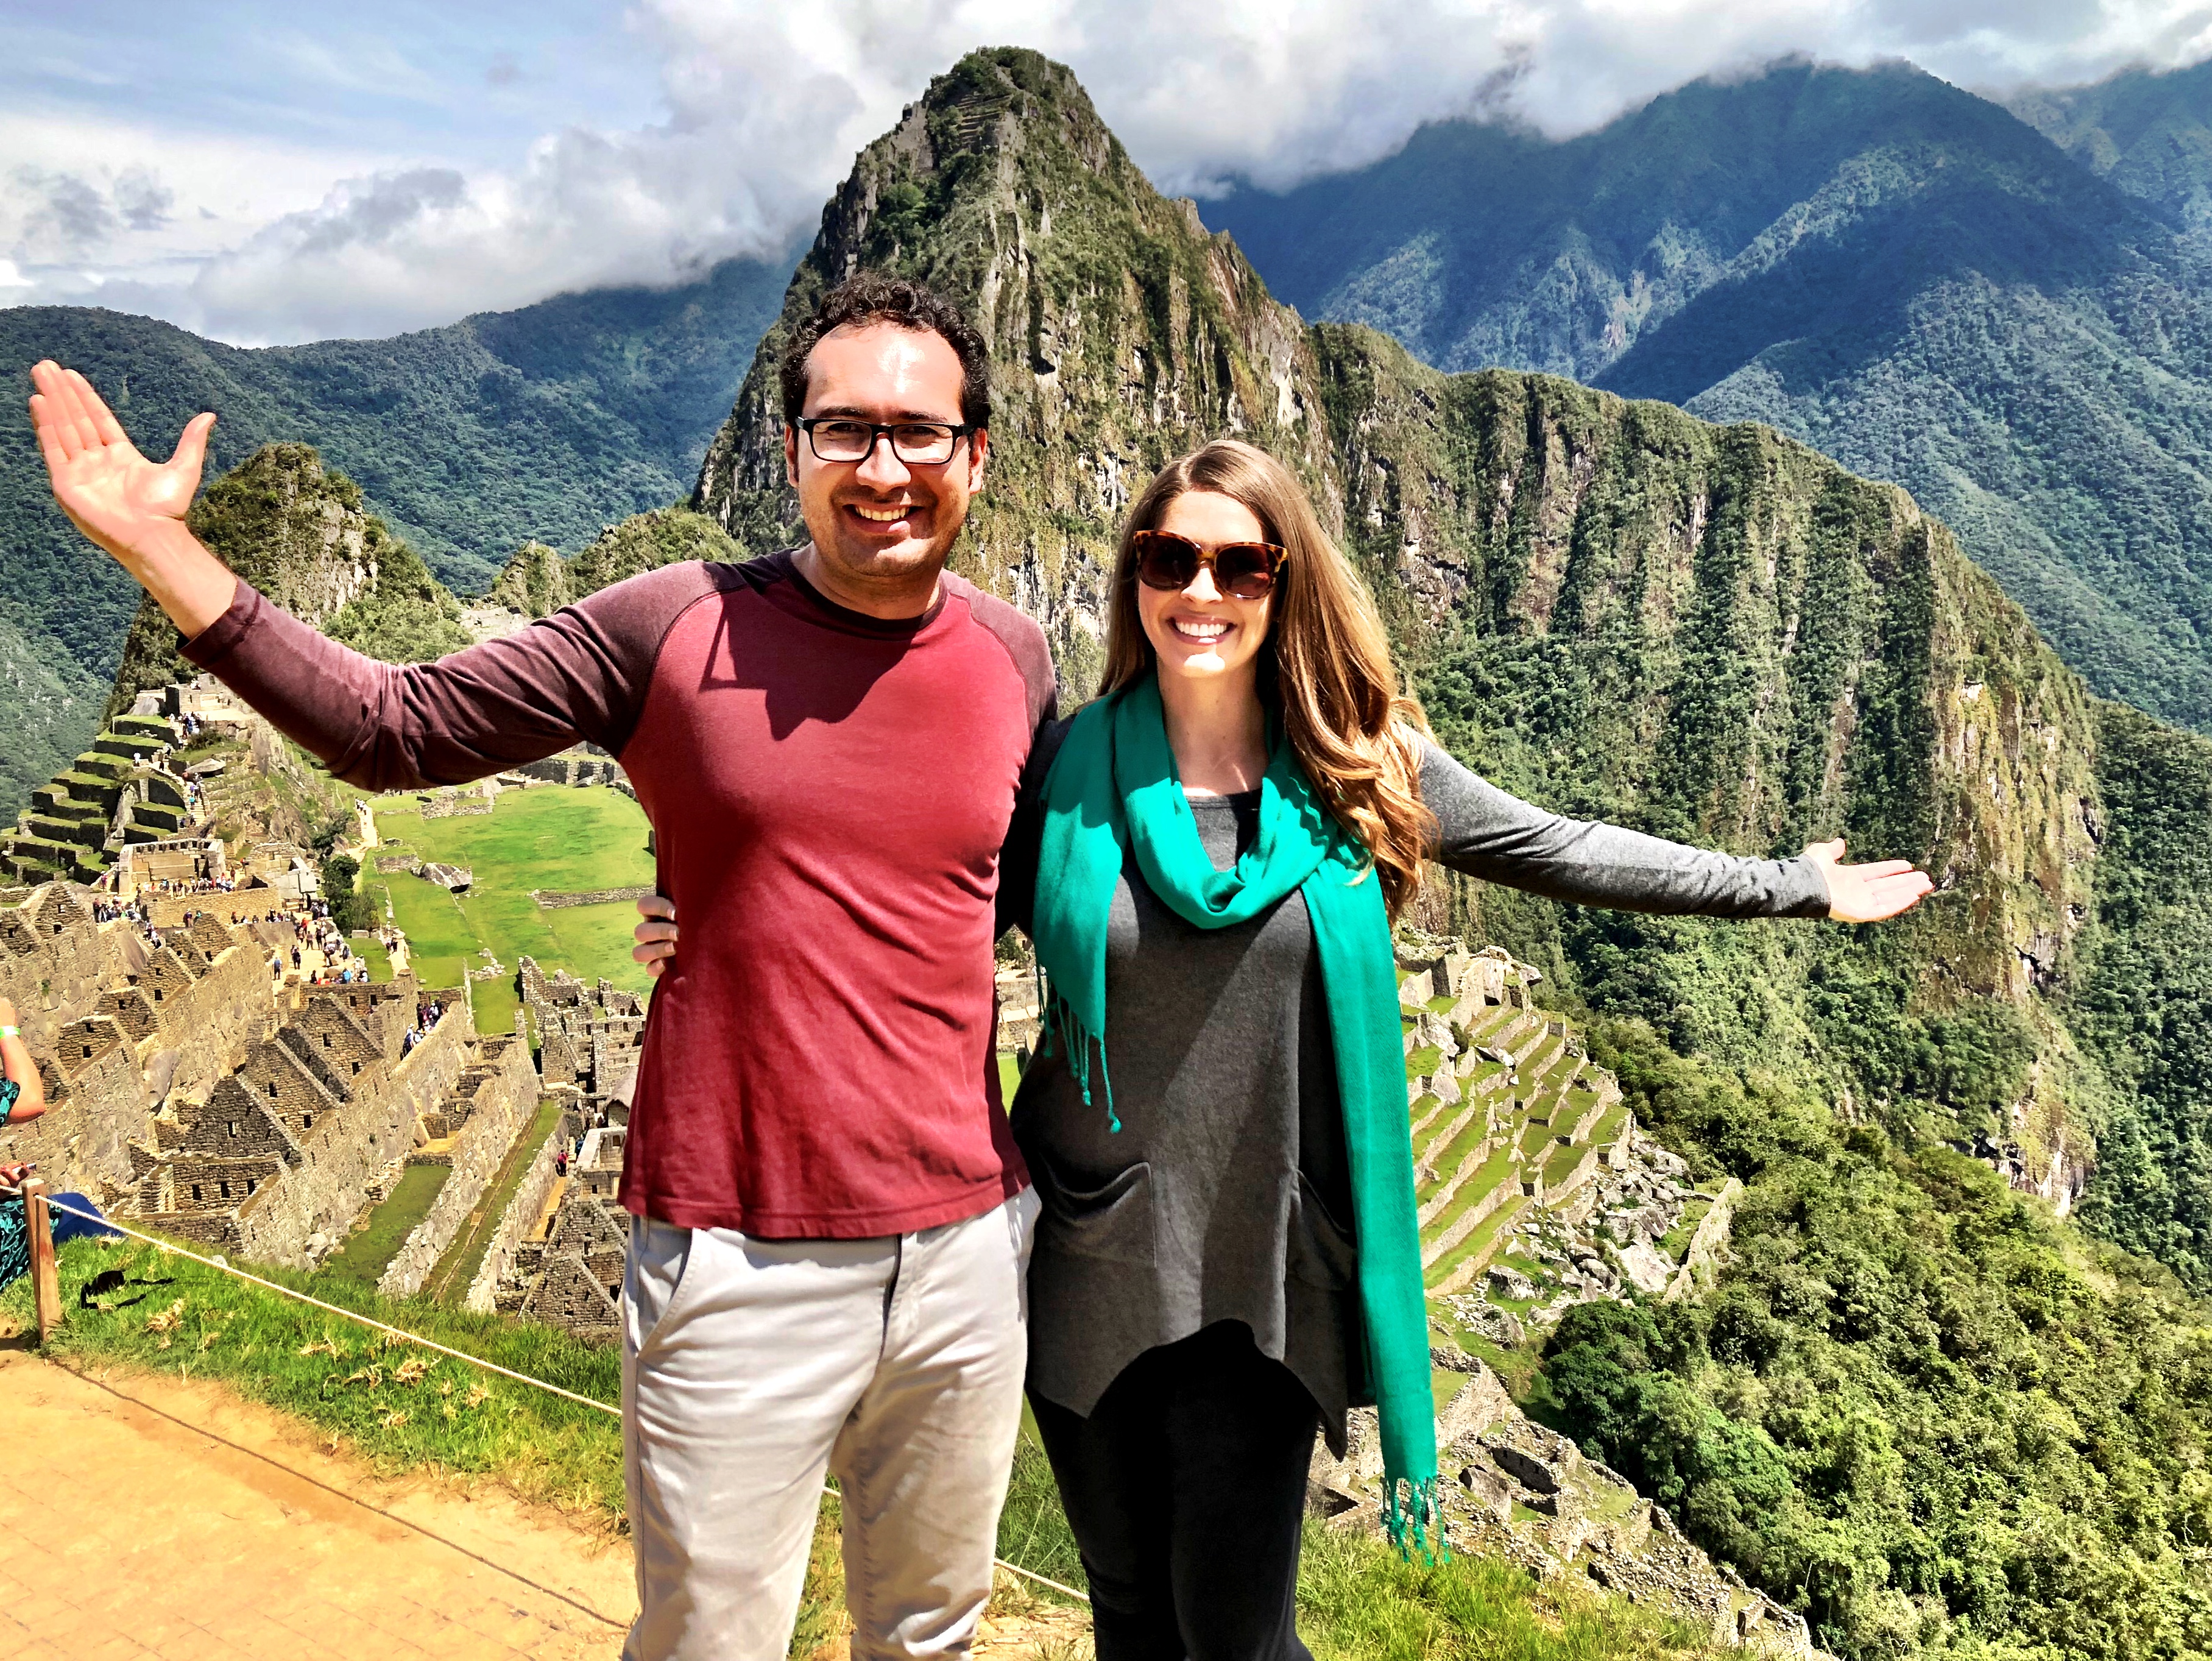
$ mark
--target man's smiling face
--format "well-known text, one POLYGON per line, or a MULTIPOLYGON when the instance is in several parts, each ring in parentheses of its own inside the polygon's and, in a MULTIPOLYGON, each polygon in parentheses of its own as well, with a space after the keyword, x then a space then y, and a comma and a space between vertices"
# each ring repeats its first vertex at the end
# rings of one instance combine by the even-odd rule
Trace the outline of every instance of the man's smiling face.
MULTIPOLYGON (((831 462, 816 457, 804 433, 786 429, 787 462, 817 560, 805 563, 809 578, 840 603, 885 615, 913 614, 927 608, 982 474, 987 441, 981 431, 960 441, 943 465, 917 465, 899 460, 886 435, 860 461, 831 462)), ((843 417, 872 423, 920 422, 961 424, 963 375, 959 356, 942 336, 883 322, 838 328, 823 336, 808 357, 805 417, 843 417)))

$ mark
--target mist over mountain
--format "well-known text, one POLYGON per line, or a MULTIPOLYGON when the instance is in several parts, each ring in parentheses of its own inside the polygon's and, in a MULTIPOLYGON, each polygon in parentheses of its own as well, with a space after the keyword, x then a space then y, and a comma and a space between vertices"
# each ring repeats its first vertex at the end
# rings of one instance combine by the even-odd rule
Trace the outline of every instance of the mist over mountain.
POLYGON ((1662 398, 1713 420, 1759 419, 1869 476, 1901 484, 1948 524, 2097 691, 2198 728, 2212 727, 2212 277, 2190 216, 2203 200, 2205 72, 2130 78, 2022 106, 2043 127, 1904 64, 1860 72, 1790 63, 1744 81, 1690 85, 1596 132, 1564 143, 1476 122, 1432 125, 1390 160, 1279 195, 1246 189, 1204 206, 1207 222, 1230 229, 1273 288, 1310 315, 1368 323, 1448 371, 1497 364, 1564 374, 1633 397, 1662 398))

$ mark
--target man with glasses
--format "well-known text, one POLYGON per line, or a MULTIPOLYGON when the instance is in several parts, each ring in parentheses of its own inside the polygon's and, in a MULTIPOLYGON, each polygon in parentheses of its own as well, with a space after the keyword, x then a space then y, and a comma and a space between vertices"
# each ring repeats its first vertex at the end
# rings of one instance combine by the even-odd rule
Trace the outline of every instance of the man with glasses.
POLYGON ((781 358, 787 463, 811 540, 744 564, 674 564, 621 583, 520 632, 427 666, 389 666, 344 649, 276 608, 223 567, 185 527, 213 416, 196 417, 166 466, 143 459, 82 376, 40 363, 32 408, 58 499, 76 523, 145 586, 185 635, 186 653, 353 785, 377 791, 469 782, 589 739, 618 756, 655 828, 659 889, 684 920, 684 946, 658 980, 635 1086, 620 1202, 631 1214, 623 1393, 626 1470, 641 1606, 626 1656, 781 1658, 790 1636, 825 1470, 837 1475, 855 1656, 964 1653, 989 1590, 992 1549, 1018 1421, 1025 1348, 1022 1281, 1036 1206, 1000 1105, 994 1052, 993 914, 1000 854, 1032 736, 1054 703, 1049 652, 1036 624, 943 569, 987 463, 988 349, 957 309, 916 283, 862 274, 830 292, 781 358))

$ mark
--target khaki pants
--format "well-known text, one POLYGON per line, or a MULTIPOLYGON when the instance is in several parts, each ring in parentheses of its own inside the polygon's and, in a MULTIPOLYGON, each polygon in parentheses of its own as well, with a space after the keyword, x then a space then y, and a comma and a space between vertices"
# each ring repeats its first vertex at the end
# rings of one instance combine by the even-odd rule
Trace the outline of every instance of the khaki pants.
POLYGON ((763 1241, 726 1230, 690 1231, 634 1219, 625 1279, 624 1465, 641 1611, 623 1652, 628 1661, 782 1661, 793 1627, 825 1471, 837 1475, 854 1658, 965 1655, 990 1591, 993 1548, 1018 1427, 1026 1350, 1024 1279, 1037 1201, 1027 1191, 979 1216, 914 1234, 860 1240, 763 1241))

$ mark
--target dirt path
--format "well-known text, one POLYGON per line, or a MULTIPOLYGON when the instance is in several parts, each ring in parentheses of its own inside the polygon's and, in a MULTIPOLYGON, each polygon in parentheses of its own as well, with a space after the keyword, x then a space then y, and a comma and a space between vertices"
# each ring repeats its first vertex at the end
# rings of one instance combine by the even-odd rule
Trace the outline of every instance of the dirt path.
POLYGON ((216 1387, 144 1375, 85 1377, 13 1348, 0 1351, 0 1440, 11 1469, 0 1502, 0 1653, 32 1661, 158 1657, 163 1661, 325 1661, 325 1658, 614 1658, 635 1604, 624 1542, 589 1536, 556 1517, 493 1493, 468 1495, 429 1480, 391 1483, 318 1446, 304 1426, 216 1387))

